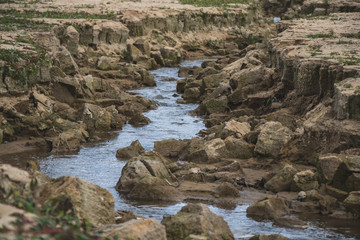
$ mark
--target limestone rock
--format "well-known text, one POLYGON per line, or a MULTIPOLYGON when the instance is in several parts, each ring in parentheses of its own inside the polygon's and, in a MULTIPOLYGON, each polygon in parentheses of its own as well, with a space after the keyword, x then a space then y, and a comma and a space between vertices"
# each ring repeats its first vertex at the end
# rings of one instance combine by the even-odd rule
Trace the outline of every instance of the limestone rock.
POLYGON ((195 103, 199 101, 200 100, 201 92, 199 87, 194 87, 190 88, 186 88, 184 91, 183 96, 182 96, 185 101, 189 103, 195 103))
POLYGON ((25 196, 27 191, 29 190, 29 186, 31 181, 31 178, 28 172, 25 171, 7 164, 1 164, 0 167, 0 200, 5 200, 5 199, 9 194, 12 191, 16 192, 21 195, 25 196))
POLYGON ((242 138, 243 137, 251 131, 251 127, 249 123, 245 122, 239 122, 235 120, 231 120, 224 123, 224 126, 220 134, 221 138, 224 139, 229 136, 234 136, 238 138, 242 138))
POLYGON ((148 152, 136 158, 129 160, 122 170, 122 173, 116 185, 116 190, 122 193, 127 194, 134 199, 153 200, 162 200, 175 201, 182 198, 181 193, 175 188, 171 186, 173 180, 169 174, 167 169, 164 164, 161 156, 153 152, 148 152))
POLYGON ((203 78, 202 80, 205 87, 206 88, 216 88, 221 84, 219 83, 224 82, 229 81, 226 79, 230 76, 227 73, 223 72, 220 73, 211 75, 210 75, 203 78))
POLYGON ((221 158, 227 155, 227 151, 225 143, 222 139, 218 138, 209 141, 205 141, 198 139, 194 138, 191 142, 189 147, 188 150, 189 153, 186 155, 185 160, 198 163, 211 163, 220 161, 221 158))
POLYGON ((286 127, 282 126, 282 124, 278 122, 274 122, 270 121, 270 122, 265 123, 260 132, 255 148, 255 152, 261 155, 268 156, 273 156, 273 157, 277 156, 280 152, 281 148, 292 138, 293 134, 291 130, 286 127))
POLYGON ((149 42, 143 39, 144 38, 140 38, 136 40, 133 45, 142 52, 142 54, 147 56, 150 57, 150 46, 149 42))
POLYGON ((40 204, 44 204, 52 198, 58 198, 61 202, 57 210, 66 212, 68 210, 72 210, 74 215, 80 220, 84 220, 86 219, 96 226, 102 226, 100 225, 115 223, 114 199, 110 192, 98 186, 76 177, 60 177, 48 183, 42 185, 40 190, 39 199, 40 204))
POLYGON ((296 173, 294 176, 291 185, 291 191, 296 191, 294 192, 302 191, 306 191, 314 189, 316 189, 320 186, 319 185, 316 179, 315 173, 310 170, 307 170, 296 173))
POLYGON ((273 234, 269 235, 259 234, 261 235, 256 235, 250 238, 249 240, 291 240, 291 239, 286 237, 279 234, 273 234))
POLYGON ((185 151, 186 146, 188 146, 190 141, 188 140, 182 140, 170 139, 166 139, 168 140, 156 141, 154 143, 154 151, 155 151, 161 154, 162 156, 167 157, 171 157, 171 158, 179 156, 181 153, 185 151))
POLYGON ((69 75, 74 75, 78 73, 79 69, 72 56, 70 52, 64 47, 59 47, 57 51, 55 53, 56 63, 55 65, 59 67, 63 72, 69 75))
POLYGON ((145 152, 145 149, 142 147, 141 143, 137 140, 135 141, 133 141, 130 146, 123 148, 117 150, 116 155, 117 158, 128 159, 138 156, 145 152))
POLYGON ((337 83, 335 83, 334 88, 334 110, 336 114, 337 119, 341 120, 346 119, 351 119, 360 120, 360 93, 359 89, 360 87, 360 83, 359 78, 349 78, 337 83))
POLYGON ((318 163, 325 178, 328 182, 328 183, 332 183, 334 175, 338 168, 341 162, 342 162, 341 157, 340 155, 334 154, 327 154, 325 155, 320 155, 319 158, 318 163))
POLYGON ((72 26, 68 26, 65 31, 64 34, 64 38, 66 47, 70 53, 76 56, 77 55, 78 55, 79 42, 80 36, 79 32, 72 26))
POLYGON ((352 213, 352 214, 356 214, 358 217, 360 214, 360 191, 352 191, 354 192, 350 192, 349 196, 345 199, 343 203, 346 209, 352 213))
POLYGON ((164 65, 168 67, 174 66, 180 63, 181 58, 180 54, 177 49, 170 47, 165 47, 167 46, 160 48, 161 55, 164 61, 164 65))
POLYGON ((247 159, 253 157, 254 146, 246 142, 245 140, 236 138, 232 136, 230 136, 225 139, 225 141, 226 147, 228 151, 228 156, 232 158, 247 159))
POLYGON ((136 127, 146 125, 149 123, 150 123, 150 119, 143 115, 142 113, 138 112, 136 113, 135 113, 129 121, 129 125, 130 124, 136 127))
POLYGON ((138 240, 166 240, 166 235, 165 226, 164 226, 155 220, 151 219, 134 219, 121 224, 112 224, 104 226, 100 228, 96 229, 105 238, 111 238, 117 236, 119 240, 137 239, 138 240))
POLYGON ((273 192, 289 191, 291 186, 292 181, 295 174, 298 172, 293 166, 289 165, 285 165, 284 168, 277 172, 274 177, 273 177, 263 186, 267 189, 273 192))
POLYGON ((82 128, 76 129, 70 129, 60 133, 58 137, 47 139, 51 142, 52 148, 51 152, 54 153, 71 152, 78 151, 80 148, 81 143, 85 143, 87 138, 89 138, 89 134, 86 130, 81 127, 82 128))
POLYGON ((228 182, 223 182, 225 183, 221 183, 216 189, 216 195, 220 197, 231 197, 233 198, 240 197, 240 194, 238 189, 232 184, 228 182))
POLYGON ((97 68, 101 70, 118 70, 120 66, 119 67, 118 59, 110 57, 105 56, 101 56, 98 61, 97 64, 97 68))
POLYGON ((280 198, 272 197, 268 197, 255 203, 247 208, 246 213, 247 211, 247 216, 254 219, 258 221, 271 220, 275 220, 275 219, 283 216, 289 213, 289 209, 287 203, 284 199, 280 198))
POLYGON ((359 182, 359 176, 360 168, 360 156, 350 155, 348 156, 341 156, 342 161, 339 166, 334 175, 333 179, 333 183, 332 185, 336 188, 349 192, 354 191, 359 191, 360 187, 357 183, 359 182))
POLYGON ((235 239, 229 228, 227 224, 223 219, 223 218, 212 213, 206 205, 202 204, 190 204, 185 206, 175 215, 164 215, 163 219, 161 223, 166 226, 167 240, 175 240, 188 239, 190 234, 199 235, 206 235, 208 240, 220 240, 235 239))
POLYGON ((82 118, 87 127, 87 129, 92 130, 97 130, 106 131, 111 129, 111 114, 103 108, 99 106, 93 104, 87 103, 85 103, 84 108, 82 115, 82 118))

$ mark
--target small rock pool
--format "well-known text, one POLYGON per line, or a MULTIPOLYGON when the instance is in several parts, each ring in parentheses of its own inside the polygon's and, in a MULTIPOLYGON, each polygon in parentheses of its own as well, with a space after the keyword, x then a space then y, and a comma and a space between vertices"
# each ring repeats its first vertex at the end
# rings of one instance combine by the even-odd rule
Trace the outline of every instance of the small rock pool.
MULTIPOLYGON (((77 154, 61 155, 51 155, 40 159, 40 170, 51 177, 68 176, 76 176, 107 189, 112 193, 115 199, 115 209, 128 210, 141 215, 161 221, 164 214, 175 214, 187 203, 143 203, 130 201, 119 195, 115 188, 116 183, 121 175, 121 171, 126 162, 115 158, 116 149, 130 145, 132 141, 138 139, 147 151, 152 150, 154 141, 173 138, 178 139, 193 138, 200 130, 205 128, 201 118, 189 115, 189 112, 198 106, 194 104, 179 104, 175 101, 181 97, 175 94, 176 81, 167 81, 168 78, 178 79, 178 68, 161 68, 151 72, 154 76, 157 83, 156 87, 142 89, 135 91, 138 95, 157 101, 159 105, 157 109, 144 113, 152 122, 144 127, 133 127, 129 124, 125 125, 121 131, 110 133, 110 137, 104 142, 85 144, 77 154)), ((346 224, 332 228, 321 220, 312 220, 307 229, 290 229, 273 226, 271 222, 257 222, 246 217, 247 204, 223 207, 208 205, 211 211, 222 216, 229 225, 236 239, 248 239, 254 234, 281 234, 292 239, 304 240, 313 239, 356 239, 351 227, 346 224)), ((189 67, 200 66, 204 60, 197 60, 193 61, 185 61, 180 65, 189 67)))

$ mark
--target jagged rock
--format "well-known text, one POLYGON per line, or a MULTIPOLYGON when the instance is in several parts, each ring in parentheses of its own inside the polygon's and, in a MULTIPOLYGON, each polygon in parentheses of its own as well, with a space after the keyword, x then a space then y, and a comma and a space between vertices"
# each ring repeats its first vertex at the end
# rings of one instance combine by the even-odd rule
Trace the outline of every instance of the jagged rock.
POLYGON ((143 115, 142 113, 138 112, 134 114, 129 121, 129 125, 130 124, 137 127, 140 126, 146 125, 151 122, 150 119, 143 115))
POLYGON ((128 161, 126 165, 123 167, 121 176, 116 185, 116 190, 129 196, 134 199, 151 200, 157 200, 176 201, 182 199, 181 193, 175 188, 169 185, 174 181, 170 175, 160 156, 153 152, 148 152, 138 157, 128 161))
POLYGON ((238 139, 232 136, 230 136, 225 139, 225 144, 228 151, 228 156, 232 158, 247 159, 253 157, 253 154, 254 146, 248 143, 244 140, 242 139, 238 139))
POLYGON ((70 53, 76 56, 79 52, 78 50, 79 46, 79 42, 80 36, 79 32, 72 26, 68 26, 65 31, 64 34, 64 42, 66 46, 66 47, 70 53))
POLYGON ((235 120, 231 120, 224 123, 224 126, 220 134, 221 138, 224 139, 228 137, 229 136, 234 136, 238 138, 242 138, 243 137, 251 131, 251 127, 249 123, 245 122, 239 122, 235 120))
POLYGON ((65 47, 61 46, 62 47, 59 47, 55 53, 56 63, 55 65, 59 67, 64 73, 70 75, 74 75, 78 73, 79 71, 79 69, 71 54, 65 47))
POLYGON ((297 127, 296 121, 296 117, 293 115, 292 115, 287 111, 283 109, 280 109, 280 110, 273 112, 267 115, 266 118, 267 121, 272 121, 279 122, 284 126, 288 128, 293 131, 295 131, 297 127))
POLYGON ((334 109, 337 119, 341 120, 346 119, 351 119, 360 120, 360 89, 360 78, 349 78, 337 83, 335 83, 334 88, 334 109))
POLYGON ((351 192, 350 192, 349 196, 345 199, 343 203, 346 209, 352 213, 352 214, 356 214, 356 216, 359 216, 360 214, 360 191, 353 191, 351 192))
POLYGON ((273 122, 271 121, 264 124, 261 129, 255 148, 255 152, 261 155, 266 156, 271 156, 275 157, 279 154, 281 149, 293 136, 293 132, 289 129, 278 122, 273 122))
POLYGON ((286 237, 279 234, 273 234, 269 235, 259 234, 261 235, 256 235, 250 238, 249 240, 291 240, 291 239, 286 237))
POLYGON ((136 40, 133 44, 134 46, 142 52, 142 54, 147 56, 150 57, 150 46, 149 42, 143 39, 144 38, 140 38, 136 40))
POLYGON ((186 140, 166 139, 168 140, 156 141, 154 143, 154 151, 158 152, 159 153, 163 156, 165 157, 169 157, 174 158, 178 156, 183 152, 184 152, 186 147, 189 145, 190 141, 191 140, 186 140))
POLYGON ((202 204, 190 204, 185 206, 175 215, 164 215, 163 219, 161 223, 166 226, 167 239, 169 240, 188 239, 190 234, 199 235, 206 235, 208 240, 220 240, 235 239, 229 228, 227 224, 223 219, 223 218, 212 213, 206 205, 202 204))
POLYGON ((128 159, 139 156, 140 155, 145 152, 145 150, 142 146, 140 142, 137 140, 135 141, 133 141, 130 146, 123 148, 117 150, 116 155, 117 158, 128 159))
POLYGON ((156 63, 160 66, 164 66, 165 62, 164 64, 164 59, 163 59, 160 51, 151 51, 150 56, 150 57, 154 59, 156 63))
POLYGON ((327 154, 325 155, 320 155, 319 158, 318 163, 322 173, 327 181, 328 183, 332 183, 334 175, 337 170, 339 166, 342 161, 341 159, 341 155, 335 154, 327 154))
POLYGON ((51 142, 51 148, 52 148, 51 152, 54 153, 71 152, 78 151, 80 148, 80 144, 85 143, 87 138, 89 138, 89 134, 86 130, 81 127, 82 128, 76 129, 70 129, 60 133, 58 137, 48 139, 49 142, 51 142))
POLYGON ((315 173, 310 170, 307 170, 296 173, 293 177, 293 180, 291 184, 291 191, 296 191, 294 192, 302 191, 306 191, 314 189, 316 189, 320 186, 319 185, 316 179, 315 173))
POLYGON ((7 164, 1 164, 0 167, 0 201, 4 201, 9 195, 11 191, 20 196, 24 196, 28 193, 30 185, 31 179, 29 173, 25 171, 7 164))
POLYGON ((85 103, 83 112, 82 114, 82 118, 87 127, 88 130, 95 131, 93 130, 107 131, 111 129, 111 114, 105 109, 99 106, 93 104, 87 103, 85 103))
POLYGON ((179 53, 176 49, 171 47, 165 47, 167 46, 160 48, 161 55, 164 61, 164 66, 165 66, 169 67, 174 66, 180 63, 181 57, 179 53))
POLYGON ((359 181, 360 163, 360 156, 356 156, 355 155, 351 156, 339 156, 342 161, 339 166, 335 173, 333 178, 333 182, 332 186, 341 190, 349 192, 354 191, 359 191, 360 189, 360 185, 358 185, 359 181))
POLYGON ((289 165, 285 165, 284 168, 277 172, 274 177, 273 177, 263 186, 267 189, 273 192, 289 191, 291 186, 292 181, 295 174, 298 172, 293 166, 289 165))
POLYGON ((166 240, 166 235, 165 226, 152 219, 134 219, 121 224, 113 224, 104 226, 95 230, 102 233, 100 234, 105 238, 111 238, 117 236, 119 240, 137 239, 138 240, 166 240))
POLYGON ((247 216, 254 219, 258 221, 271 220, 275 220, 289 213, 290 211, 288 207, 287 203, 284 199, 280 198, 272 197, 266 197, 266 198, 255 203, 247 208, 246 213, 247 211, 247 216))
POLYGON ((231 197, 233 198, 240 197, 240 195, 239 191, 233 184, 226 182, 222 183, 216 188, 216 196, 221 197, 231 197))
POLYGON ((60 203, 57 209, 59 211, 65 211, 72 210, 74 215, 81 221, 87 219, 95 226, 99 226, 107 224, 115 223, 114 199, 110 192, 98 186, 76 177, 61 177, 41 186, 39 197, 39 203, 44 204, 53 198, 60 199, 60 203))
POLYGON ((80 42, 84 45, 90 45, 88 44, 99 45, 100 43, 111 44, 117 44, 124 45, 129 37, 129 29, 125 25, 120 22, 116 21, 104 20, 100 20, 95 23, 97 24, 86 23, 81 27, 80 36, 80 42))
POLYGON ((229 80, 227 79, 229 76, 228 74, 224 72, 220 72, 220 73, 207 76, 202 79, 203 83, 203 84, 205 87, 206 88, 217 88, 220 84, 221 82, 225 82, 229 80))
POLYGON ((186 88, 184 91, 183 96, 182 96, 185 101, 189 103, 195 103, 199 101, 200 100, 201 92, 199 87, 194 87, 190 88, 186 88))
POLYGON ((97 68, 101 70, 118 70, 120 66, 119 67, 119 62, 117 58, 109 57, 105 56, 101 56, 98 61, 97 64, 97 68))
POLYGON ((187 161, 199 163, 212 163, 220 161, 221 158, 227 155, 227 151, 225 143, 222 139, 218 138, 209 141, 205 141, 195 138, 193 139, 192 139, 188 149, 188 154, 184 157, 187 161))

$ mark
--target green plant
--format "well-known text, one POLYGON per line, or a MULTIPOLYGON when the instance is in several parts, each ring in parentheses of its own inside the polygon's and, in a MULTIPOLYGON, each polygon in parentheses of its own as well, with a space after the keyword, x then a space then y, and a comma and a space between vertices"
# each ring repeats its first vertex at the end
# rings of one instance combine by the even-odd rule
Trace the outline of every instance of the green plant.
POLYGON ((180 3, 184 4, 188 4, 203 7, 222 7, 227 6, 230 4, 244 4, 250 2, 247 0, 180 0, 180 3))
POLYGON ((351 88, 353 86, 351 84, 347 83, 342 86, 345 88, 351 88))
POLYGON ((334 37, 333 32, 331 32, 327 34, 326 33, 312 34, 307 35, 308 38, 316 39, 319 38, 332 38, 334 37))

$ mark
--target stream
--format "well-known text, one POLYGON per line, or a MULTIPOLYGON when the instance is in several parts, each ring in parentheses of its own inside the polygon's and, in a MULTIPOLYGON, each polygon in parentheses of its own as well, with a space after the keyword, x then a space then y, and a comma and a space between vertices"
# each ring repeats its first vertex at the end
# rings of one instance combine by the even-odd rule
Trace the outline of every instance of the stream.
MULTIPOLYGON (((53 178, 65 175, 79 177, 109 190, 115 198, 115 209, 129 210, 137 214, 161 221, 164 214, 175 214, 188 203, 183 202, 170 205, 165 203, 143 202, 136 202, 128 200, 119 194, 115 189, 116 183, 121 175, 121 171, 126 162, 115 158, 116 149, 128 146, 133 141, 138 139, 147 151, 153 150, 153 142, 171 138, 182 139, 195 137, 198 132, 205 127, 201 118, 188 115, 189 112, 198 106, 194 104, 179 104, 175 101, 181 97, 175 94, 176 81, 166 81, 167 77, 178 79, 178 68, 161 68, 151 72, 154 76, 157 83, 156 87, 137 90, 133 92, 146 98, 157 101, 159 105, 157 109, 144 113, 152 122, 144 127, 134 127, 129 124, 124 125, 123 130, 110 133, 111 137, 104 142, 85 144, 77 154, 59 155, 50 155, 40 160, 40 170, 53 178)), ((247 204, 227 207, 221 207, 208 204, 211 211, 223 217, 234 234, 236 239, 248 239, 253 234, 281 234, 292 239, 354 239, 353 227, 345 223, 341 226, 331 227, 321 219, 317 220, 312 219, 307 229, 293 229, 276 227, 270 222, 257 222, 246 217, 247 204)), ((196 60, 192 61, 185 61, 180 65, 189 67, 200 66, 204 60, 196 60)))

